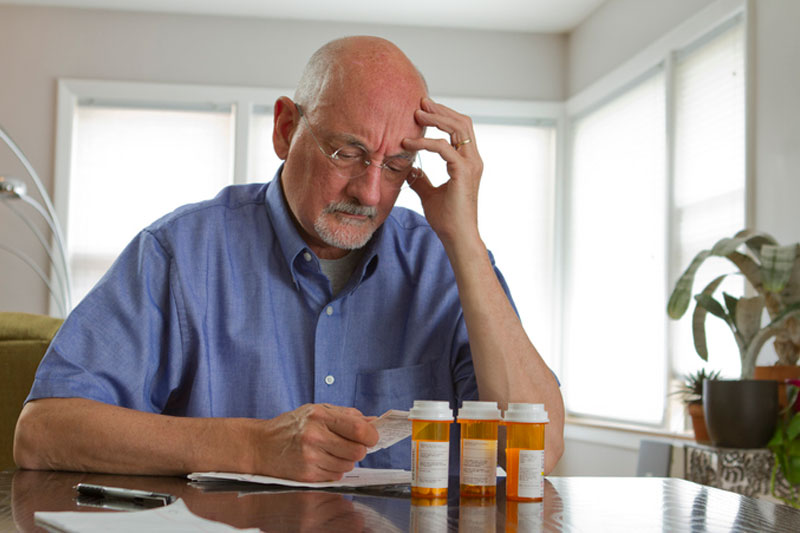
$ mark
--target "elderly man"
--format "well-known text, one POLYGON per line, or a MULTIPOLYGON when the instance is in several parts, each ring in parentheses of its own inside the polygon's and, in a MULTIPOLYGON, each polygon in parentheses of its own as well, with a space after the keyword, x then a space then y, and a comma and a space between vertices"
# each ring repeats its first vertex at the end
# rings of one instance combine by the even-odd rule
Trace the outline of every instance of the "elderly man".
POLYGON ((365 456, 378 437, 368 418, 391 408, 408 409, 414 399, 448 400, 456 408, 463 399, 545 403, 551 421, 547 433, 545 471, 553 469, 563 450, 563 405, 557 381, 525 334, 477 228, 477 201, 482 165, 470 119, 430 100, 424 81, 407 57, 389 41, 370 37, 352 37, 330 42, 314 54, 302 76, 294 100, 284 96, 275 103, 273 145, 283 164, 272 183, 229 187, 212 200, 178 209, 139 233, 98 285, 70 315, 45 356, 16 429, 15 459, 22 468, 161 474, 213 471, 251 472, 308 481, 337 479, 356 465, 409 468, 407 446, 397 446, 365 456), (436 152, 446 163, 450 180, 435 188, 415 163, 418 151, 436 152), (402 185, 409 184, 421 199, 426 217, 393 206, 402 185), (424 138, 427 126, 449 133, 451 142, 424 138))

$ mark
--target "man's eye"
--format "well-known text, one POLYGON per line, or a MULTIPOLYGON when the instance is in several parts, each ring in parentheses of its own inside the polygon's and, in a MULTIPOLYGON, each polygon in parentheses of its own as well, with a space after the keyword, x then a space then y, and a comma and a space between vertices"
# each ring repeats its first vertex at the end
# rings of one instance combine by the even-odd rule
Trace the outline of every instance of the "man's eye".
POLYGON ((364 155, 360 150, 350 149, 341 149, 336 152, 336 156, 340 159, 346 161, 351 161, 363 159, 364 155))
POLYGON ((390 170, 396 172, 404 172, 411 168, 413 162, 404 158, 397 158, 389 161, 384 166, 390 170))

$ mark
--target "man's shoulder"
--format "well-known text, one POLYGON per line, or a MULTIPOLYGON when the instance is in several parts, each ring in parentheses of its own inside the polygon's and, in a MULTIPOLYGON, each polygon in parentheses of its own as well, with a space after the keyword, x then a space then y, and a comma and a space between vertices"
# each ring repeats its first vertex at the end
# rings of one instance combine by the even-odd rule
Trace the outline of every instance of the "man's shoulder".
POLYGON ((207 226, 214 225, 229 217, 244 213, 247 208, 261 209, 265 202, 265 191, 269 184, 261 183, 231 185, 222 189, 214 198, 181 206, 150 224, 146 229, 153 233, 160 233, 176 226, 207 226))
POLYGON ((435 255, 444 256, 444 249, 438 237, 424 216, 410 209, 399 207, 395 207, 384 224, 383 239, 392 243, 393 248, 401 253, 408 259, 414 257, 425 257, 425 261, 431 261, 435 255))
POLYGON ((435 234, 424 216, 411 209, 395 206, 386 221, 387 227, 393 232, 406 236, 416 235, 423 236, 435 235, 435 234))

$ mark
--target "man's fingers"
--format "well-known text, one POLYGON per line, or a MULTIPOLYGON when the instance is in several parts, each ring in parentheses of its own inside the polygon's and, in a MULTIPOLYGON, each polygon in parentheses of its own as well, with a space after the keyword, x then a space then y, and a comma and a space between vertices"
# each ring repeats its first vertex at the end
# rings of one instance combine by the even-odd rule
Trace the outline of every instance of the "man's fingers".
POLYGON ((360 413, 356 416, 348 412, 342 411, 329 411, 324 421, 328 429, 336 435, 341 437, 345 440, 368 447, 377 443, 378 437, 377 431, 360 413))
POLYGON ((449 134, 452 146, 472 144, 474 149, 475 138, 472 122, 469 116, 463 115, 445 106, 435 103, 428 99, 424 99, 422 103, 422 108, 415 112, 415 116, 418 123, 423 126, 433 126, 449 134))
POLYGON ((415 139, 408 138, 403 141, 403 147, 409 150, 418 151, 423 150, 439 154, 446 161, 456 161, 459 155, 455 148, 448 142, 444 139, 417 138, 415 139))

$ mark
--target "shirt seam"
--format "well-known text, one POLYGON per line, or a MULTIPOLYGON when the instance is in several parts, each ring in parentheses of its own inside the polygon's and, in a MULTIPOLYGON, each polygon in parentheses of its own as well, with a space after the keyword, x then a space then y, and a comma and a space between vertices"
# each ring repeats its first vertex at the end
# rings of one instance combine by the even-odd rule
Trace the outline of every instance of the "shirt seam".
POLYGON ((146 229, 142 231, 151 236, 159 247, 169 256, 169 272, 167 278, 169 281, 170 299, 175 306, 178 322, 178 326, 180 341, 180 351, 182 360, 182 364, 187 360, 186 345, 185 337, 188 326, 186 319, 185 305, 183 293, 181 289, 179 268, 175 259, 175 255, 170 247, 161 241, 154 231, 146 229), (173 275, 176 277, 173 282, 173 275))
MULTIPOLYGON (((171 214, 156 222, 142 231, 149 233, 155 237, 155 233, 160 231, 165 227, 171 225, 187 216, 196 214, 206 210, 212 209, 237 210, 254 205, 266 205, 266 199, 251 199, 253 200, 237 201, 233 206, 225 203, 212 201, 200 203, 178 213, 171 214)), ((159 240, 159 244, 166 248, 159 240)))

